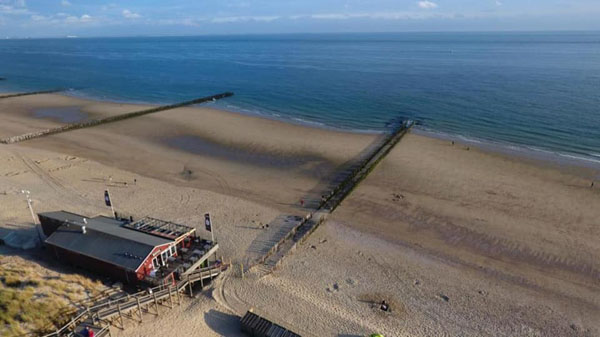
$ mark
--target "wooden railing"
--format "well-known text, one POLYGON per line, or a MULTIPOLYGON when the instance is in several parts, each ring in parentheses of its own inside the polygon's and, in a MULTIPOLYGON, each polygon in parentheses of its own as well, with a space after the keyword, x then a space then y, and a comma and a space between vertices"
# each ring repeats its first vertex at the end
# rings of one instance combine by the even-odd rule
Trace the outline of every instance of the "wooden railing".
MULTIPOLYGON (((161 285, 121 297, 117 299, 113 300, 107 297, 101 299, 99 304, 88 306, 84 309, 80 309, 74 317, 65 325, 53 332, 42 336, 43 337, 76 337, 81 335, 74 331, 79 325, 88 320, 94 322, 105 322, 118 314, 122 318, 123 314, 134 309, 138 309, 141 315, 141 308, 150 305, 156 305, 168 298, 172 301, 173 296, 177 296, 188 288, 192 296, 192 287, 195 283, 201 282, 204 287, 204 280, 209 278, 213 279, 229 267, 229 265, 221 264, 219 266, 203 268, 189 274, 175 284, 168 285, 161 285)), ((111 332, 110 331, 109 325, 104 325, 95 335, 99 337, 111 332)), ((32 333, 18 336, 20 337, 29 337, 40 336, 39 334, 32 333)))

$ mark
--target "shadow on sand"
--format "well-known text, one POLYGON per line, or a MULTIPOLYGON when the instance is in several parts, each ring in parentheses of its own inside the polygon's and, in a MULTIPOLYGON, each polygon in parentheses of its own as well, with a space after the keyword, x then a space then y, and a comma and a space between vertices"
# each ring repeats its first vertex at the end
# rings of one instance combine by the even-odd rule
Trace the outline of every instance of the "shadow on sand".
POLYGON ((246 336, 241 332, 241 328, 240 317, 230 314, 229 314, 212 309, 203 315, 206 323, 208 327, 218 334, 224 336, 246 336))

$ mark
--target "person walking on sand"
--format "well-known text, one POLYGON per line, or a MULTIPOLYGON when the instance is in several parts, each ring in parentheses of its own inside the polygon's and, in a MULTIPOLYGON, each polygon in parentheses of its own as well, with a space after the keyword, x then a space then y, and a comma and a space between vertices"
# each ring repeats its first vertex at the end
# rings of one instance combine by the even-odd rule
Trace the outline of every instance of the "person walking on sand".
POLYGON ((84 330, 84 336, 89 337, 94 337, 95 335, 94 331, 88 326, 86 326, 84 330))

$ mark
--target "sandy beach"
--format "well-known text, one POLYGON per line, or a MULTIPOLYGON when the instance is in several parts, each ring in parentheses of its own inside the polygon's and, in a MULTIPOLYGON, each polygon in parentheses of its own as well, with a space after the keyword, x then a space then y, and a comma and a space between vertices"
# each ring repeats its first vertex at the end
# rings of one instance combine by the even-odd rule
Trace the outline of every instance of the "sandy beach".
MULTIPOLYGON (((128 320, 126 330, 112 329, 116 336, 143 336, 160 332, 183 337, 192 331, 198 336, 238 336, 239 324, 234 315, 241 315, 250 308, 305 336, 359 336, 379 332, 387 336, 594 336, 600 335, 600 234, 598 230, 600 186, 590 188, 590 181, 600 173, 592 169, 557 165, 499 154, 412 133, 407 135, 326 221, 270 275, 253 270, 243 278, 232 270, 218 279, 212 288, 163 315, 140 325, 128 320), (392 313, 380 312, 376 304, 385 298, 392 306, 392 313)), ((20 190, 31 190, 36 212, 62 209, 91 215, 111 213, 103 204, 102 191, 109 186, 117 209, 138 216, 153 216, 202 228, 203 213, 211 212, 224 259, 241 262, 264 225, 282 214, 304 215, 309 211, 298 202, 317 200, 339 172, 359 158, 376 141, 376 135, 317 129, 202 107, 183 108, 11 145, 0 145, 0 226, 30 226, 31 219, 20 190)), ((56 118, 35 118, 40 109, 73 109, 86 118, 96 118, 139 110, 143 106, 93 101, 58 95, 40 95, 0 100, 0 138, 65 124, 56 118)), ((14 262, 18 251, 0 256, 0 260, 14 262)), ((35 265, 35 260, 18 261, 35 265)))

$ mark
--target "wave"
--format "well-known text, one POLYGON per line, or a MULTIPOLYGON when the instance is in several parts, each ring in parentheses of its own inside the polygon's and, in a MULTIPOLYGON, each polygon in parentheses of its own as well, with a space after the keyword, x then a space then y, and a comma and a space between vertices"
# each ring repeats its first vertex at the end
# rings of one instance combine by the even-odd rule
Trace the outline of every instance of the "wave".
POLYGON ((567 154, 562 153, 558 153, 559 156, 577 160, 595 163, 600 164, 600 160, 598 159, 591 158, 582 156, 567 154))

